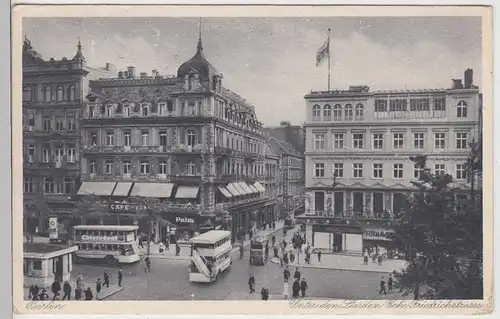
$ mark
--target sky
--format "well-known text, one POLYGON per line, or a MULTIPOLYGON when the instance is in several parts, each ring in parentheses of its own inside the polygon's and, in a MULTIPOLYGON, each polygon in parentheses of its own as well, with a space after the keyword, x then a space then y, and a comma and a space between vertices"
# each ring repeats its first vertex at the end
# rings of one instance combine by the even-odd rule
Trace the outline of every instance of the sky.
MULTIPOLYGON (((326 90, 328 81, 328 63, 315 67, 316 52, 328 37, 330 27, 331 89, 346 89, 351 85, 368 85, 371 90, 398 89, 449 88, 453 78, 463 78, 464 69, 474 68, 474 82, 481 87, 481 17, 382 17, 274 18, 202 18, 201 28, 205 57, 223 76, 223 86, 239 94, 255 107, 258 119, 266 125, 278 125, 282 120, 301 125, 305 117, 304 95, 313 90, 326 90)), ((90 67, 103 67, 107 61, 123 71, 128 66, 135 66, 137 74, 157 70, 163 75, 175 75, 179 66, 195 54, 200 28, 200 18, 24 18, 23 32, 46 61, 51 58, 73 57, 80 37, 83 52, 90 67)))

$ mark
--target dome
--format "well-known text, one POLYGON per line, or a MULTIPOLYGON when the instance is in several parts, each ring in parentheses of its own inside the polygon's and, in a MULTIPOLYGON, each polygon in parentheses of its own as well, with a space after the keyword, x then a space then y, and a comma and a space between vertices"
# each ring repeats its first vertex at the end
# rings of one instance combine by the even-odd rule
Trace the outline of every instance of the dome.
POLYGON ((177 73, 177 77, 182 78, 192 70, 195 70, 199 75, 201 81, 211 80, 212 75, 219 75, 216 69, 208 62, 204 56, 202 43, 200 37, 197 47, 197 51, 195 55, 189 60, 182 64, 179 68, 177 73))

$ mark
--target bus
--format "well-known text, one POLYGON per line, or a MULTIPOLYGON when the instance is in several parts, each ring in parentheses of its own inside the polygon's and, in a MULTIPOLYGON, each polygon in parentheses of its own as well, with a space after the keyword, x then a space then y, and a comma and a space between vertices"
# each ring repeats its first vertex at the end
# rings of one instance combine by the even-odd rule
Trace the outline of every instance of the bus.
POLYGON ((232 248, 230 231, 216 230, 212 230, 190 239, 192 253, 190 266, 189 269, 189 282, 201 282, 210 283, 216 281, 221 273, 230 267, 232 263, 231 256, 232 248))
POLYGON ((74 233, 72 244, 78 246, 78 251, 75 252, 75 259, 80 260, 103 260, 112 265, 120 263, 133 263, 140 260, 140 254, 137 237, 138 226, 130 225, 79 225, 73 227, 74 233))

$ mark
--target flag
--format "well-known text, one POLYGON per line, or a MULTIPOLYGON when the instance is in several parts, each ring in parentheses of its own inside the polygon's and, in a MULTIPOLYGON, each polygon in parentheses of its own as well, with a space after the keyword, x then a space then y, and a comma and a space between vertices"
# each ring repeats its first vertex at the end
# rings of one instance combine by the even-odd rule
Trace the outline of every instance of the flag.
POLYGON ((329 37, 322 46, 318 49, 316 57, 316 66, 318 66, 323 62, 325 58, 329 57, 329 37))

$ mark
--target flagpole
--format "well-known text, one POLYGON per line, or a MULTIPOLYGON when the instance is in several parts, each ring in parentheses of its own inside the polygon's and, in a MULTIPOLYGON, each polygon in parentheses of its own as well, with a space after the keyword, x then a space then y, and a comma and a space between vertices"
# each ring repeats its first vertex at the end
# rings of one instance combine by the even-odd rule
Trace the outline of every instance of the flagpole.
POLYGON ((331 30, 332 29, 328 28, 328 91, 330 91, 330 84, 331 72, 330 55, 330 47, 329 49, 330 43, 330 34, 331 30))

